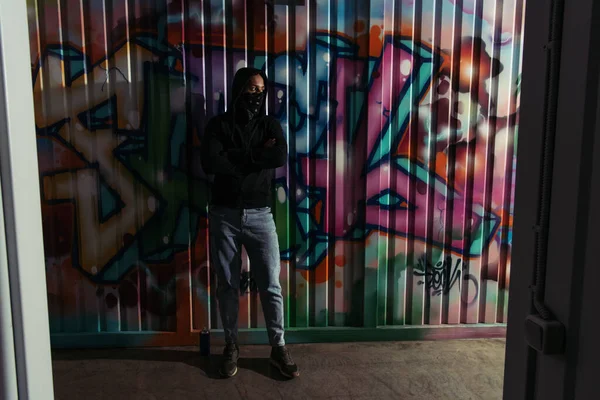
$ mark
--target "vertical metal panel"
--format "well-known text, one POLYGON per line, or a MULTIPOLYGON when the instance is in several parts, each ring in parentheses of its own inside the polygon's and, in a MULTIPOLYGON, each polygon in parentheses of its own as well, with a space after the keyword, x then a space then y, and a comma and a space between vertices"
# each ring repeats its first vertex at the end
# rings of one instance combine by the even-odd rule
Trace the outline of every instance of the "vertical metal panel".
MULTIPOLYGON (((283 259, 281 279, 286 301, 286 322, 289 327, 367 327, 505 322, 510 259, 515 156, 519 101, 523 0, 463 0, 279 1, 237 0, 29 0, 32 62, 52 332, 59 333, 139 331, 172 332, 183 338, 205 326, 220 327, 215 298, 215 279, 208 263, 207 202, 210 182, 199 166, 198 149, 206 120, 226 109, 233 73, 242 66, 264 68, 273 84, 268 97, 269 112, 279 118, 289 143, 289 164, 277 170, 272 199, 283 259)), ((265 327, 257 294, 241 296, 240 327, 265 327)), ((244 269, 252 268, 244 256, 244 269)))

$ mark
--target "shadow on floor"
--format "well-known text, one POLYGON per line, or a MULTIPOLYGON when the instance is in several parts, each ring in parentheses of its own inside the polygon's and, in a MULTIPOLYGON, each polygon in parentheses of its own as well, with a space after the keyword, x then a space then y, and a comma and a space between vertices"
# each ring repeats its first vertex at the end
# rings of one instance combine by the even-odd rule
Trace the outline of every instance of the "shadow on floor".
POLYGON ((313 399, 396 400, 500 400, 502 396, 505 342, 498 339, 413 342, 340 343, 291 345, 292 353, 302 372, 300 378, 289 381, 280 376, 278 371, 268 365, 268 356, 271 349, 267 346, 242 346, 240 354, 239 371, 235 379, 221 379, 217 373, 222 357, 216 354, 209 358, 201 357, 197 347, 73 350, 54 350, 53 373, 56 400, 171 400, 208 399, 243 400, 266 399, 305 400, 313 399))
MULTIPOLYGON (((142 361, 165 362, 179 362, 202 370, 208 378, 218 380, 225 379, 219 373, 219 368, 223 359, 222 355, 213 354, 209 357, 201 356, 198 351, 191 350, 149 349, 108 349, 104 350, 59 350, 51 352, 53 361, 70 361, 83 360, 87 361, 100 360, 123 360, 142 361)), ((238 364, 238 368, 248 370, 278 381, 285 381, 289 379, 284 377, 274 368, 270 364, 268 358, 250 357, 240 357, 238 364)))

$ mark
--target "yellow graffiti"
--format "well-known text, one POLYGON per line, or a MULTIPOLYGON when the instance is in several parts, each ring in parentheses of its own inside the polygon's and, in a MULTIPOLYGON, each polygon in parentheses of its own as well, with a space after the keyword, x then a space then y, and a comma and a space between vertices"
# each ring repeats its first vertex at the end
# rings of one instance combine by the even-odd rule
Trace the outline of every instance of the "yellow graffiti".
POLYGON ((135 235, 153 214, 156 206, 152 195, 119 160, 113 156, 113 152, 127 137, 122 134, 117 134, 115 129, 88 130, 79 120, 78 115, 116 96, 117 121, 112 121, 113 126, 125 131, 139 129, 143 102, 144 61, 153 61, 154 55, 134 44, 123 47, 115 54, 75 80, 69 88, 65 83, 65 64, 60 58, 49 56, 44 59, 34 85, 36 126, 47 127, 66 119, 67 121, 58 132, 58 136, 72 147, 89 163, 98 167, 58 173, 43 177, 42 191, 45 201, 73 200, 75 204, 77 230, 78 264, 84 270, 94 275, 128 244, 122 241, 125 234, 135 235), (115 215, 102 222, 98 211, 100 179, 120 197, 124 205, 115 215))

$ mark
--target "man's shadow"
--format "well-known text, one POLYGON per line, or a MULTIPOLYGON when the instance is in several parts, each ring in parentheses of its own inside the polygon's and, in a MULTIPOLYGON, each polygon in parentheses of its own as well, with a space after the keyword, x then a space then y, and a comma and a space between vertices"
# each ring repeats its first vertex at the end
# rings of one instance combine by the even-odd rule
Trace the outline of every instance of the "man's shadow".
MULTIPOLYGON (((218 372, 224 356, 217 354, 213 354, 209 357, 200 355, 199 351, 192 348, 188 350, 162 350, 149 348, 129 349, 106 349, 72 350, 53 350, 51 359, 64 361, 83 360, 127 360, 161 362, 180 362, 201 369, 209 379, 226 379, 218 372)), ((243 370, 249 370, 262 375, 268 378, 280 381, 287 381, 288 379, 280 374, 277 368, 270 365, 268 358, 244 358, 240 357, 238 361, 238 375, 243 370)))

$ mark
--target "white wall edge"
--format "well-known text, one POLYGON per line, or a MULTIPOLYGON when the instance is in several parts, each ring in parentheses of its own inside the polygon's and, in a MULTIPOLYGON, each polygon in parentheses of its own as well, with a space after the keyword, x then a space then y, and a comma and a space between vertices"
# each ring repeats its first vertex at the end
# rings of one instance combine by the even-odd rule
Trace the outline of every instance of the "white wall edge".
MULTIPOLYGON (((5 228, 3 212, 0 212, 0 398, 5 399, 18 399, 16 366, 11 305, 8 264, 6 248, 6 243, 5 228)), ((3 210, 2 193, 0 189, 0 210, 3 210)), ((0 107, 0 119, 4 119, 4 112, 0 107)), ((0 95, 3 95, 2 82, 0 82, 0 95)), ((4 101, 1 99, 0 104, 4 101)), ((0 130, 4 129, 0 126, 0 130)))
MULTIPOLYGON (((0 107, 4 108, 6 119, 0 122, 0 166, 7 255, 18 391, 18 399, 39 400, 53 400, 53 390, 46 283, 36 140, 27 9, 26 1, 0 0, 0 76, 5 95, 0 101, 0 107)), ((17 400, 10 397, 6 400, 17 400)))

